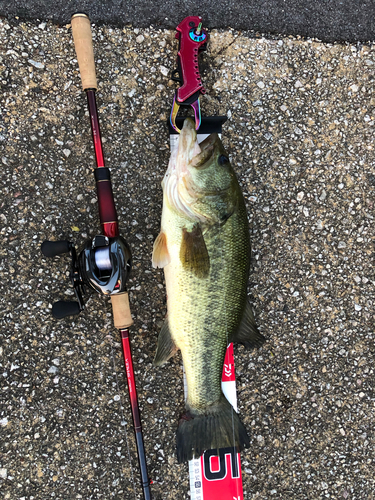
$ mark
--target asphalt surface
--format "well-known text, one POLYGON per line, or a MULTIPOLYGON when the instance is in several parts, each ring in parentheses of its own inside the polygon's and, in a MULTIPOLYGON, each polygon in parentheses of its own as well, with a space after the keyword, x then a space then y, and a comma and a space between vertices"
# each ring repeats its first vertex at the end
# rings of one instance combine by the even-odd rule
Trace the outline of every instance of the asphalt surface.
POLYGON ((142 0, 109 0, 97 2, 86 0, 59 0, 52 2, 44 0, 0 0, 0 16, 7 16, 11 22, 16 17, 22 20, 49 20, 62 25, 69 23, 72 14, 78 11, 87 13, 93 22, 122 27, 128 25, 135 27, 146 27, 151 26, 172 29, 185 17, 191 15, 201 15, 207 28, 233 28, 239 30, 251 30, 255 32, 299 36, 315 38, 328 42, 339 41, 367 41, 375 39, 375 0, 246 0, 221 0, 213 2, 166 0, 158 0, 150 2, 142 0))
MULTIPOLYGON (((253 253, 249 295, 259 327, 268 340, 262 348, 251 352, 235 347, 239 411, 251 437, 251 447, 241 455, 245 499, 321 500, 325 498, 359 500, 374 499, 375 413, 374 376, 374 208, 375 174, 374 130, 374 83, 375 49, 373 44, 331 44, 280 36, 265 37, 229 29, 211 31, 209 50, 202 58, 202 77, 208 94, 201 100, 204 115, 228 115, 222 137, 242 186, 248 210, 253 253)), ((99 230, 93 169, 94 159, 85 97, 82 93, 70 28, 47 22, 12 22, 0 19, 0 160, 2 165, 0 229, 1 306, 0 311, 0 491, 6 500, 140 499, 136 456, 119 335, 113 328, 110 303, 93 294, 79 317, 57 321, 50 316, 53 301, 71 297, 68 256, 48 260, 41 255, 40 246, 45 239, 70 239, 79 247, 99 230)), ((169 160, 169 138, 166 124, 176 84, 169 80, 177 49, 173 31, 159 28, 115 28, 104 25, 93 27, 99 89, 97 96, 107 165, 111 170, 121 230, 133 250, 134 270, 128 285, 133 316, 132 343, 149 469, 154 499, 189 499, 188 467, 176 463, 174 433, 184 405, 180 356, 157 369, 152 364, 158 334, 166 313, 163 272, 151 268, 152 244, 159 231, 162 198, 161 181, 169 160)))

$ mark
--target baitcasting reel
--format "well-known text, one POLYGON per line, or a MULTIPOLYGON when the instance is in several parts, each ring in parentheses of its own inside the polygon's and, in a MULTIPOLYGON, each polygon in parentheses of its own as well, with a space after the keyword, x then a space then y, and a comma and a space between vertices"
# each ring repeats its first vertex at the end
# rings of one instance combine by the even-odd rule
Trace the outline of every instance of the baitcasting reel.
POLYGON ((113 295, 126 292, 126 282, 132 268, 132 258, 130 249, 126 241, 120 236, 110 238, 102 235, 98 235, 85 243, 84 247, 77 257, 77 253, 73 244, 67 240, 53 241, 44 241, 41 246, 42 253, 47 257, 51 257, 70 252, 72 261, 71 266, 70 277, 77 301, 59 301, 54 303, 52 309, 53 316, 58 319, 77 314, 84 309, 83 295, 85 294, 85 286, 105 295, 113 295))

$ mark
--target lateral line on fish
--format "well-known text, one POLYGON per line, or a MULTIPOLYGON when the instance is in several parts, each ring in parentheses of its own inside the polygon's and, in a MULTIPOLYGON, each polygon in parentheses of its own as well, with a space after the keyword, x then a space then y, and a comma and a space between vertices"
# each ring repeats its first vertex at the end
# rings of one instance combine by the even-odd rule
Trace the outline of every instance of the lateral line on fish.
MULTIPOLYGON (((226 298, 226 291, 224 286, 223 289, 223 299, 225 324, 226 334, 226 342, 228 348, 229 342, 228 330, 227 321, 226 298)), ((233 443, 233 447, 235 450, 235 438, 234 419, 233 412, 235 411, 232 404, 231 405, 231 415, 232 421, 233 443)), ((221 245, 221 247, 220 251, 221 255, 222 265, 223 265, 225 269, 227 264, 225 257, 223 253, 223 245, 221 245)), ((239 499, 239 492, 238 485, 236 482, 236 490, 237 496, 239 499)), ((219 224, 219 226, 218 230, 220 235, 221 237, 222 228, 219 224)), ((222 239, 220 236, 219 240, 222 241, 222 239)))

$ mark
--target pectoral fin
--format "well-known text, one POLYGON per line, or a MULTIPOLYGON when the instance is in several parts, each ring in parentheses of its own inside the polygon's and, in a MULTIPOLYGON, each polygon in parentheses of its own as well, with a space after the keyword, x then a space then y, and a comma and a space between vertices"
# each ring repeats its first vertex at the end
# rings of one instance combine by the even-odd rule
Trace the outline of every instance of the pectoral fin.
POLYGON ((180 251, 180 259, 182 264, 185 269, 191 272, 200 278, 208 277, 210 266, 209 256, 202 232, 201 227, 198 225, 193 228, 191 232, 187 231, 184 227, 180 251))
POLYGON ((162 268, 166 266, 166 265, 170 263, 170 256, 168 251, 166 234, 161 231, 157 237, 154 243, 153 247, 152 262, 152 266, 155 268, 162 268))
POLYGON ((171 357, 176 353, 178 349, 173 340, 171 336, 169 328, 168 319, 166 319, 160 332, 158 339, 157 349, 153 363, 155 366, 159 366, 163 364, 171 357))
POLYGON ((266 339, 259 331, 256 325, 253 313, 250 305, 247 301, 246 304, 244 314, 238 330, 233 336, 232 341, 238 343, 243 344, 247 348, 252 348, 261 346, 266 339))

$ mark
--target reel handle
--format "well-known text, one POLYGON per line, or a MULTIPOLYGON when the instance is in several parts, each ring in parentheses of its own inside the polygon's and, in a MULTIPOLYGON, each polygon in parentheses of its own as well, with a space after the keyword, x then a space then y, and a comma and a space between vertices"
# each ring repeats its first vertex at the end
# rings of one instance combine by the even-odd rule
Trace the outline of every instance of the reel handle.
POLYGON ((58 301, 53 304, 52 310, 52 314, 56 319, 60 319, 64 318, 68 316, 73 316, 79 314, 81 310, 78 302, 74 301, 58 301))
POLYGON ((87 89, 97 90, 97 83, 94 58, 92 37, 90 21, 87 15, 83 13, 77 13, 72 16, 71 21, 73 38, 81 77, 83 90, 89 90, 87 89))
POLYGON ((42 243, 41 248, 42 253, 46 257, 53 257, 62 254, 67 253, 71 251, 72 245, 69 241, 65 240, 53 241, 49 241, 47 240, 42 243))

